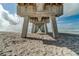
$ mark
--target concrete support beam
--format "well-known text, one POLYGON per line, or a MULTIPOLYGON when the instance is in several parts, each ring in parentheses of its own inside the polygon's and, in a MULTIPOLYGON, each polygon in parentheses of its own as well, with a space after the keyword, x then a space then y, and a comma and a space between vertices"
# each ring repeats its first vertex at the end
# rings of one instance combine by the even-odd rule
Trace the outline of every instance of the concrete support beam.
POLYGON ((44 31, 46 35, 48 31, 47 26, 46 22, 45 24, 40 23, 38 24, 33 24, 32 27, 32 33, 34 33, 38 32, 39 28, 43 33, 44 31))
POLYGON ((45 22, 44 26, 45 30, 45 34, 49 33, 48 32, 47 25, 45 22))
POLYGON ((45 29, 44 24, 40 26, 42 27, 39 29, 43 32, 45 32, 45 29))
POLYGON ((35 31, 35 24, 32 24, 32 33, 36 32, 35 31))
POLYGON ((27 37, 28 27, 29 21, 29 17, 27 16, 25 16, 24 19, 23 27, 21 36, 22 38, 26 38, 27 37))
POLYGON ((56 17, 55 16, 51 16, 51 23, 53 35, 54 38, 56 38, 58 34, 57 25, 56 21, 56 17))

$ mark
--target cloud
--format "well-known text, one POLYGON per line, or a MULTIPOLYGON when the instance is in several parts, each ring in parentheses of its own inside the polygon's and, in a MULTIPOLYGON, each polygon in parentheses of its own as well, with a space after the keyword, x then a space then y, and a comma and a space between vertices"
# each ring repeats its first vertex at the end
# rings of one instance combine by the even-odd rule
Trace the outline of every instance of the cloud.
POLYGON ((68 16, 72 15, 79 14, 79 3, 64 3, 64 16, 68 16))
MULTIPOLYGON (((16 14, 10 14, 7 10, 6 11, 0 3, 0 31, 15 32, 22 32, 22 29, 24 18, 19 16, 16 14)), ((32 31, 31 30, 31 28, 32 24, 30 23, 29 23, 29 27, 28 30, 29 28, 28 32, 32 31)))
POLYGON ((21 31, 22 26, 23 22, 23 17, 21 17, 16 14, 14 14, 14 15, 9 13, 8 11, 4 9, 2 5, 0 3, 0 31, 12 31, 17 32, 21 31))
POLYGON ((0 20, 5 20, 7 22, 8 20, 9 23, 14 25, 18 23, 19 22, 19 18, 16 14, 14 15, 10 14, 7 10, 6 11, 0 3, 0 20))

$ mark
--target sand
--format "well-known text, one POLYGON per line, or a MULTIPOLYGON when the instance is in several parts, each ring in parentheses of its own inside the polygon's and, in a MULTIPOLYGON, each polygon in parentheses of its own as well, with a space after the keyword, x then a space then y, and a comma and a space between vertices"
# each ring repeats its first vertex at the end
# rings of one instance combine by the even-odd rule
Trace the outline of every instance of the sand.
POLYGON ((55 39, 49 35, 42 34, 38 34, 32 33, 34 34, 28 33, 28 38, 22 38, 20 37, 21 33, 9 32, 0 32, 0 56, 73 56, 77 55, 75 56, 79 55, 79 36, 77 35, 69 34, 65 34, 67 33, 63 34, 61 33, 57 39, 55 39))

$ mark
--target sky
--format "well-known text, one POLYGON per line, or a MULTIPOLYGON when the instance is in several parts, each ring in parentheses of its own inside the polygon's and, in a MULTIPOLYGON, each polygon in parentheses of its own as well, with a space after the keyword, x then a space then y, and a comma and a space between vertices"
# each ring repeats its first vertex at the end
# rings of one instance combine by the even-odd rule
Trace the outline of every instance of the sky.
MULTIPOLYGON (((60 32, 68 33, 72 33, 79 34, 79 3, 64 3, 64 11, 62 16, 58 17, 56 17, 58 30, 60 32)), ((2 3, 4 4, 0 4, 0 31, 6 31, 17 32, 21 32, 22 31, 23 17, 18 16, 17 13, 17 4, 13 3, 2 3)), ((48 26, 49 29, 47 30, 51 31, 51 28, 49 23, 48 26)), ((33 24, 29 24, 29 30, 30 28, 29 33, 31 30, 31 25, 33 24)))
POLYGON ((4 3, 0 4, 2 5, 4 9, 8 11, 12 14, 15 14, 17 10, 16 11, 16 7, 17 9, 16 4, 12 3, 4 3))

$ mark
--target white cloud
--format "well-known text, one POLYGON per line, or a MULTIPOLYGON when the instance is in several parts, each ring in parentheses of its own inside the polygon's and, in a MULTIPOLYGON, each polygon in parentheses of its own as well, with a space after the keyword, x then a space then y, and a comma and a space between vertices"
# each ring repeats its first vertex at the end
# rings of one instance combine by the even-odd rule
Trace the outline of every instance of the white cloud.
POLYGON ((0 3, 0 31, 16 31, 14 32, 19 31, 21 31, 22 26, 23 22, 23 18, 19 16, 16 15, 18 14, 14 14, 14 15, 9 13, 8 11, 4 9, 2 5, 0 3))
POLYGON ((79 3, 64 3, 64 16, 68 16, 76 14, 79 14, 79 3))
MULTIPOLYGON (((14 15, 9 13, 8 11, 4 9, 2 5, 0 3, 0 31, 4 31, 13 32, 22 32, 22 29, 24 18, 17 15, 18 14, 14 14, 14 15)), ((30 23, 29 23, 29 27, 28 30, 29 28, 28 32, 32 31, 31 30, 31 28, 32 24, 30 23)))
POLYGON ((19 21, 19 19, 17 15, 16 14, 14 15, 10 14, 7 10, 6 11, 0 3, 0 20, 4 20, 9 22, 9 23, 14 25, 18 23, 19 21))

